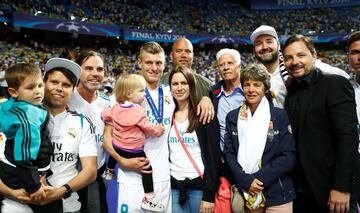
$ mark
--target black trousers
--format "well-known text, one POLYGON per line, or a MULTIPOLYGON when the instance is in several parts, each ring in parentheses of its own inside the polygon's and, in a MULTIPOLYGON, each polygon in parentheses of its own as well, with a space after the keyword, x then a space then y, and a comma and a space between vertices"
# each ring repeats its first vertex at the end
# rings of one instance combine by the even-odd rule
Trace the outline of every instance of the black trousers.
MULTIPOLYGON (((2 162, 0 162, 0 176, 3 183, 10 188, 14 189, 25 188, 25 186, 22 182, 19 176, 15 173, 18 171, 14 169, 14 167, 2 162)), ((63 209, 62 200, 60 199, 42 206, 39 205, 29 204, 29 206, 33 211, 35 213, 49 213, 47 212, 56 213, 62 213, 63 209)), ((0 213, 1 211, 2 199, 0 196, 0 213)))
MULTIPOLYGON (((94 180, 98 183, 99 191, 100 212, 98 213, 108 213, 108 208, 106 194, 106 186, 102 177, 101 176, 102 174, 105 170, 105 165, 102 166, 102 167, 98 169, 97 174, 96 180, 94 180)), ((88 187, 84 187, 84 188, 80 190, 77 192, 79 196, 79 200, 81 203, 81 208, 80 212, 82 213, 86 213, 87 212, 88 204, 88 194, 89 192, 88 187)))
POLYGON ((116 165, 117 161, 114 159, 116 158, 114 158, 110 155, 108 159, 108 161, 106 165, 106 167, 110 169, 114 169, 116 165))
MULTIPOLYGON (((329 206, 324 206, 319 204, 313 194, 307 194, 297 193, 297 197, 295 199, 293 203, 293 207, 294 213, 329 213, 329 206)), ((356 213, 357 202, 357 198, 351 198, 350 201, 350 209, 349 213, 356 213)))

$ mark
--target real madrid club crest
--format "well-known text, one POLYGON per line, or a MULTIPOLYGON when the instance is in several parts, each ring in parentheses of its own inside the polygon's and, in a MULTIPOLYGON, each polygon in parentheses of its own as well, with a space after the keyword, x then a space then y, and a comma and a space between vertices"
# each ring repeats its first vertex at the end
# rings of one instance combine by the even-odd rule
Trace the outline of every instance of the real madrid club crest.
POLYGON ((72 138, 72 139, 76 138, 77 134, 77 133, 75 128, 69 128, 68 132, 68 136, 72 138))
POLYGON ((165 102, 168 106, 171 102, 170 101, 170 97, 166 95, 164 99, 165 102))

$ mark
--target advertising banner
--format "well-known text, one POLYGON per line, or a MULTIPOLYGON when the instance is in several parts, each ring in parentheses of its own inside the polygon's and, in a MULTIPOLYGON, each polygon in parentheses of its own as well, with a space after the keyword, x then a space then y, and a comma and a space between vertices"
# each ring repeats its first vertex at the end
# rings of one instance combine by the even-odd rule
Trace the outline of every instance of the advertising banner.
POLYGON ((360 5, 360 1, 358 0, 252 0, 251 3, 251 9, 254 10, 267 10, 272 9, 276 10, 287 9, 295 9, 316 8, 337 7, 359 6, 360 5))
POLYGON ((63 32, 74 33, 92 35, 104 36, 115 37, 120 36, 120 28, 117 26, 109 25, 97 24, 82 22, 78 22, 67 20, 58 19, 50 18, 39 16, 35 16, 14 12, 13 15, 13 23, 15 27, 20 27, 37 29, 63 32))

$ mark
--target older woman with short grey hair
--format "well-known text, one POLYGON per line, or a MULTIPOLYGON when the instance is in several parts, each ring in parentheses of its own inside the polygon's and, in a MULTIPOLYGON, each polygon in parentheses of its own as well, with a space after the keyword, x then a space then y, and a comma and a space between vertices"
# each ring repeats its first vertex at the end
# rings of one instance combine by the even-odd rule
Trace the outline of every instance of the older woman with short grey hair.
POLYGON ((296 196, 293 184, 289 172, 294 168, 296 160, 294 139, 291 134, 291 130, 286 112, 282 109, 274 107, 265 94, 270 92, 270 78, 264 66, 260 64, 251 64, 241 72, 241 83, 245 97, 245 102, 238 108, 230 112, 226 118, 226 132, 224 138, 225 145, 224 150, 225 160, 229 167, 235 180, 235 184, 242 193, 246 202, 245 212, 263 212, 268 211, 289 213, 292 212, 292 201, 296 196))

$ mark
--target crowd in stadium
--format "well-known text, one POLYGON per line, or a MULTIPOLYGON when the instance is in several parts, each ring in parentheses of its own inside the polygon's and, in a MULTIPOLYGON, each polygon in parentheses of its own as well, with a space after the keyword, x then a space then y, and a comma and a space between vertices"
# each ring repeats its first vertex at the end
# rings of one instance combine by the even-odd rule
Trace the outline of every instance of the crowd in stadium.
POLYGON ((185 32, 197 34, 223 34, 235 36, 247 36, 258 26, 265 23, 276 23, 279 34, 283 35, 295 33, 308 34, 333 33, 346 33, 359 27, 360 13, 360 7, 328 8, 307 9, 305 14, 302 10, 270 11, 252 11, 235 3, 229 2, 222 4, 219 0, 203 1, 177 0, 171 1, 138 1, 134 0, 106 1, 81 0, 77 1, 51 0, 44 1, 36 0, 14 0, 16 1, 6 0, 2 1, 15 11, 63 19, 100 23, 109 25, 113 24, 132 29, 139 29, 152 30, 164 32, 185 32))

